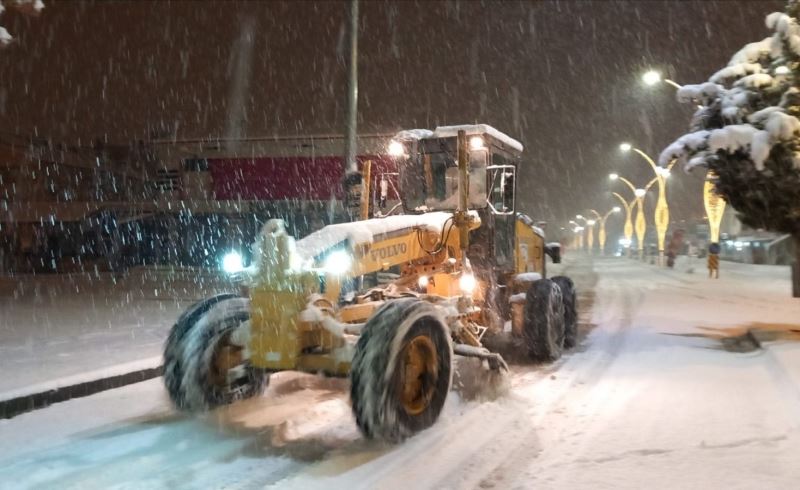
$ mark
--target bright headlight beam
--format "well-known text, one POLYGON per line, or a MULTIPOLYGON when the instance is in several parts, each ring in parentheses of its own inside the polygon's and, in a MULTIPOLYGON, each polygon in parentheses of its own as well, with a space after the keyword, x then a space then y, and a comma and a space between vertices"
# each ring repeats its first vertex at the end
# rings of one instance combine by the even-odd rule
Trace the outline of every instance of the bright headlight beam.
POLYGON ((459 286, 462 291, 466 294, 472 294, 477 284, 477 282, 474 275, 465 271, 461 276, 459 280, 459 286))
POLYGON ((240 272, 244 270, 243 261, 241 254, 235 251, 231 251, 224 256, 222 260, 222 268, 224 272, 230 274, 234 274, 240 272))
POLYGON ((323 270, 328 273, 337 275, 341 275, 350 270, 352 263, 352 259, 349 253, 343 250, 337 250, 330 253, 325 260, 323 267, 323 270))
POLYGON ((482 137, 480 136, 474 136, 470 138, 470 148, 474 150, 484 149, 484 141, 482 137))
POLYGON ((403 156, 405 153, 405 148, 403 144, 397 141, 393 140, 388 144, 388 152, 390 156, 397 157, 403 156))

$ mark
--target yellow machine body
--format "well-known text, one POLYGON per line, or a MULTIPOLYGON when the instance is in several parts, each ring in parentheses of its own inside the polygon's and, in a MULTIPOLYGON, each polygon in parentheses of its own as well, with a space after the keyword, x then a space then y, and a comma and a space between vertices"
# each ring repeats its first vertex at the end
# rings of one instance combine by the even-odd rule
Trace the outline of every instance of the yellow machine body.
MULTIPOLYGON (((289 270, 255 277, 248 288, 251 304, 251 317, 249 343, 250 362, 256 367, 272 371, 293 370, 320 372, 341 376, 348 374, 356 335, 348 334, 346 328, 343 336, 334 336, 324 324, 326 316, 340 325, 362 325, 383 303, 385 298, 360 297, 353 303, 337 308, 342 285, 347 279, 385 270, 395 266, 401 266, 401 276, 394 283, 399 286, 416 285, 421 275, 427 278, 427 294, 450 297, 461 294, 458 288, 459 273, 453 266, 462 259, 458 232, 446 233, 443 244, 441 234, 425 227, 415 226, 378 236, 373 242, 354 244, 351 248, 353 259, 351 269, 345 277, 317 271, 293 272, 289 270), (315 316, 303 313, 309 311, 309 301, 314 307, 315 316), (435 247, 439 250, 435 253, 429 253, 435 247)), ((472 215, 471 229, 481 225, 476 215, 472 215)))
POLYGON ((516 223, 516 273, 536 272, 544 276, 545 256, 545 245, 544 238, 528 220, 518 216, 516 223))

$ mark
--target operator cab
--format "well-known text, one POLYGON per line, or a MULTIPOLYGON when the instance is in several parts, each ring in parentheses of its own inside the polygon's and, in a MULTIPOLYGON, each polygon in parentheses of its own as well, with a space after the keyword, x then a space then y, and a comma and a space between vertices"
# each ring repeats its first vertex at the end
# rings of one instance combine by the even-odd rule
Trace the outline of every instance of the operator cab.
POLYGON ((457 132, 465 130, 469 143, 469 208, 475 210, 487 210, 496 215, 514 215, 515 174, 523 148, 519 142, 488 125, 471 125, 438 127, 434 131, 424 130, 412 130, 399 132, 390 144, 390 154, 397 160, 400 174, 400 193, 405 212, 409 214, 439 211, 456 211, 458 204, 457 132))
POLYGON ((460 130, 465 131, 469 145, 468 194, 468 208, 478 212, 482 225, 471 233, 468 257, 476 268, 500 274, 511 273, 515 268, 515 251, 516 223, 515 200, 516 170, 520 162, 523 147, 521 143, 488 125, 471 125, 438 127, 434 130, 412 130, 399 132, 390 144, 390 153, 397 160, 400 176, 400 195, 407 214, 440 211, 455 211, 458 206, 458 166, 457 135, 460 130))

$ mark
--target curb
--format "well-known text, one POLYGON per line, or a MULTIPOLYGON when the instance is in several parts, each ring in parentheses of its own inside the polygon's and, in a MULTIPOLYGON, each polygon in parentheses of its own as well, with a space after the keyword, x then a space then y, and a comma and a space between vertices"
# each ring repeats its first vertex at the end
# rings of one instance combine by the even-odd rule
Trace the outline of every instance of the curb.
POLYGON ((27 412, 47 407, 52 404, 92 395, 104 391, 122 387, 128 385, 137 383, 161 376, 163 372, 163 364, 156 367, 145 368, 122 374, 113 375, 94 380, 81 382, 66 386, 42 391, 0 401, 0 419, 9 419, 27 412))

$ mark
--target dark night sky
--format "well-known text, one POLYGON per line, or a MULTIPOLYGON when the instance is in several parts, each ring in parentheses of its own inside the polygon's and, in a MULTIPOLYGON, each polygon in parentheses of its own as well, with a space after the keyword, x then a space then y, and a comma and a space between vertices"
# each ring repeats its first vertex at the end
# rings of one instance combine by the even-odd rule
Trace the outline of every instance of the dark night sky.
MULTIPOLYGON (((361 0, 359 131, 369 132, 476 122, 489 123, 523 141, 527 155, 522 173, 523 207, 539 218, 562 219, 589 206, 607 209, 612 205, 605 176, 614 169, 640 183, 652 177, 643 161, 620 156, 618 142, 628 140, 655 156, 686 129, 692 109, 676 104, 671 87, 644 88, 638 78, 646 67, 656 67, 681 84, 704 81, 746 43, 767 37, 764 15, 782 8, 782 1, 712 1, 390 2, 361 0), (518 92, 519 126, 514 127, 514 92, 518 92)), ((90 2, 49 2, 40 17, 30 19, 8 12, 0 19, 19 42, 0 54, 0 131, 85 141, 103 136, 116 143, 142 137, 158 125, 175 129, 180 137, 216 136, 224 134, 232 55, 243 18, 254 19, 256 30, 246 129, 249 136, 342 132, 346 94, 345 25, 348 3, 332 2, 90 2)), ((673 179, 674 218, 702 215, 698 176, 673 179)))

